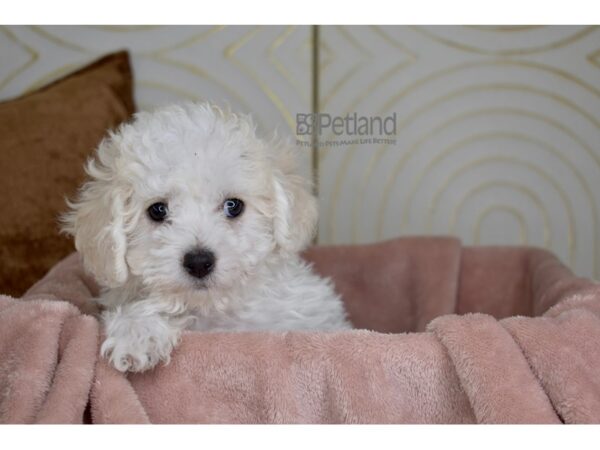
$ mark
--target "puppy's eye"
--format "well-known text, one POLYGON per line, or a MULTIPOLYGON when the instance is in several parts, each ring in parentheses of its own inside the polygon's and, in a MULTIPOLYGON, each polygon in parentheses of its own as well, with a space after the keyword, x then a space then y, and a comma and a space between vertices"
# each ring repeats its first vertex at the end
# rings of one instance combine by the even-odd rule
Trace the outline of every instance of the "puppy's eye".
POLYGON ((243 213, 244 209, 244 203, 242 200, 235 198, 231 199, 227 199, 223 204, 223 208, 225 215, 229 218, 233 218, 237 217, 243 213))
POLYGON ((158 202, 153 204, 149 207, 147 211, 149 216, 151 220, 158 222, 164 221, 167 216, 168 212, 168 208, 166 204, 162 202, 158 202))

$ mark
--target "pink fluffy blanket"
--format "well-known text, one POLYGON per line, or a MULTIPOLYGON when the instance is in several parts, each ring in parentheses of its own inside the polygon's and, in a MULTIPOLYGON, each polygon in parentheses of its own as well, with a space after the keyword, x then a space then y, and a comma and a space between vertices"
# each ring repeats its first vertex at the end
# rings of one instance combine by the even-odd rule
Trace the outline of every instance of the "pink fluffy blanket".
POLYGON ((332 277, 358 330, 335 333, 212 333, 186 332, 169 365, 142 374, 124 375, 112 369, 97 355, 101 337, 90 299, 97 291, 96 283, 83 273, 76 253, 60 263, 19 300, 0 295, 0 423, 520 423, 600 423, 600 285, 576 277, 552 255, 539 249, 490 247, 463 248, 457 240, 446 238, 407 238, 371 245, 312 248, 306 255, 319 273, 332 277))

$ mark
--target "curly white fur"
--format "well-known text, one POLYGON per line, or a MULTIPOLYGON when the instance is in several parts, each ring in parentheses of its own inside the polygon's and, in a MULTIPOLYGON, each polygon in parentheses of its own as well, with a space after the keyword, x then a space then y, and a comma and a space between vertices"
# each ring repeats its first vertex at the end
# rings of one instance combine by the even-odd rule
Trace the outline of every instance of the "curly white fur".
POLYGON ((164 108, 151 113, 141 113, 103 141, 85 168, 91 179, 82 187, 78 200, 69 204, 71 211, 64 216, 64 229, 75 237, 76 247, 82 255, 86 269, 94 275, 103 288, 100 301, 107 336, 100 351, 121 371, 145 371, 162 361, 166 363, 184 328, 208 331, 265 330, 330 330, 350 327, 341 301, 328 280, 318 277, 298 254, 309 244, 316 226, 317 206, 306 181, 295 174, 292 148, 275 140, 266 142, 258 138, 250 118, 233 114, 206 103, 185 103, 164 108), (210 249, 216 256, 215 268, 206 279, 198 280, 187 273, 182 264, 184 253, 198 247, 210 249), (244 213, 234 220, 227 219, 221 207, 227 198, 240 198, 246 203, 244 213), (168 219, 162 223, 153 222, 147 215, 148 206, 158 201, 168 204, 168 219))

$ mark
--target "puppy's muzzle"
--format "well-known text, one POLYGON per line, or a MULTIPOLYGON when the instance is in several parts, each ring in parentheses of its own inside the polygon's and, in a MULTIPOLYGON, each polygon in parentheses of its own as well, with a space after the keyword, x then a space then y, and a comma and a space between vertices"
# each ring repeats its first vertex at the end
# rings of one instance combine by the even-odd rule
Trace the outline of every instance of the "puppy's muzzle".
POLYGON ((216 259, 214 254, 210 250, 204 249, 200 249, 198 250, 194 250, 189 252, 184 255, 183 266, 188 273, 193 276, 200 279, 204 278, 212 272, 215 266, 216 259))

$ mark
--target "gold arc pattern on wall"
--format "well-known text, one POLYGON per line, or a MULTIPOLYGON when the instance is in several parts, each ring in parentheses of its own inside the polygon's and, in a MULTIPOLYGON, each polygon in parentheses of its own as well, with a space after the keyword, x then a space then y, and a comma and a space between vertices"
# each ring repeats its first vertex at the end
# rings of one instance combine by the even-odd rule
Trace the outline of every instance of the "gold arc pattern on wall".
MULTIPOLYGON (((544 45, 536 46, 532 48, 516 48, 504 50, 499 50, 493 51, 478 47, 474 45, 466 45, 456 41, 439 36, 432 32, 426 27, 411 26, 414 30, 425 35, 441 44, 463 51, 482 55, 495 56, 518 56, 529 55, 557 49, 574 43, 595 31, 598 26, 587 26, 567 37, 544 45)), ((519 30, 523 32, 528 30, 519 30)))
POLYGON ((517 219, 519 225, 520 237, 520 244, 525 244, 528 242, 526 222, 522 213, 517 209, 510 205, 499 204, 497 205, 490 206, 480 213, 476 220, 474 232, 474 243, 478 246, 481 242, 481 225, 487 216, 494 212, 503 211, 508 213, 517 219))
MULTIPOLYGON (((489 189, 498 188, 504 188, 510 190, 514 190, 530 200, 537 208, 541 212, 543 223, 543 241, 545 249, 553 246, 553 237, 550 231, 550 226, 551 220, 548 212, 543 206, 543 202, 536 192, 524 185, 513 182, 508 182, 501 180, 494 180, 482 183, 473 188, 462 198, 458 201, 451 214, 449 229, 451 233, 455 233, 459 214, 467 200, 489 189)), ((492 204, 489 208, 493 208, 492 204)))
MULTIPOLYGON (((440 188, 436 191, 428 208, 428 217, 432 216, 439 203, 441 195, 447 190, 450 183, 460 178, 463 173, 485 161, 502 161, 519 163, 535 172, 551 184, 558 193, 566 208, 571 231, 569 235, 569 258, 573 258, 575 250, 575 217, 571 204, 565 191, 553 177, 527 160, 507 156, 489 155, 485 157, 476 159, 477 164, 470 164, 474 161, 469 162, 453 172, 440 184, 440 188)), ((409 194, 407 204, 401 219, 405 228, 409 220, 408 211, 419 185, 426 174, 443 160, 470 144, 488 141, 495 138, 509 138, 515 140, 521 140, 539 145, 544 149, 557 156, 558 151, 547 144, 523 134, 492 132, 472 135, 453 144, 442 151, 428 164, 426 169, 420 173, 418 178, 413 184, 409 194)), ((579 178, 582 186, 588 195, 592 194, 583 178, 579 178)), ((590 203, 594 206, 593 210, 595 227, 597 223, 597 212, 591 196, 590 203)), ((569 163, 571 169, 576 170, 573 166, 569 163)), ((564 163, 564 158, 559 157, 564 163)), ((458 214, 453 213, 452 217, 458 214)))
MULTIPOLYGON (((432 138, 439 133, 447 129, 453 125, 464 120, 475 117, 480 117, 484 115, 511 115, 527 117, 538 120, 558 129, 564 133, 586 150, 589 154, 593 154, 593 150, 571 130, 562 124, 541 114, 535 113, 530 111, 514 108, 485 108, 472 111, 468 111, 457 116, 453 117, 432 129, 426 134, 417 139, 402 156, 401 165, 405 164, 407 158, 411 157, 417 148, 421 147, 425 141, 432 138)), ((362 202, 365 189, 365 182, 369 180, 363 177, 360 187, 358 191, 360 195, 353 204, 352 212, 354 220, 352 221, 353 227, 353 237, 356 238, 356 225, 359 220, 357 216, 359 207, 362 202)), ((431 230, 431 221, 428 224, 428 230, 431 230)), ((372 168, 367 166, 366 171, 372 170, 372 168)), ((452 224, 449 229, 453 231, 452 224)), ((582 184, 586 184, 583 179, 582 184)), ((582 179, 581 175, 577 176, 582 179)), ((560 154, 560 158, 564 159, 560 154)), ((388 188, 385 192, 389 192, 388 188)), ((395 177, 390 178, 395 180, 395 177)))
MULTIPOLYGON (((571 131, 567 128, 541 115, 516 109, 494 108, 467 112, 454 117, 435 128, 428 134, 422 137, 404 154, 403 165, 407 158, 414 154, 414 150, 419 147, 428 139, 458 122, 473 117, 480 117, 486 114, 507 114, 533 117, 553 125, 570 136, 591 154, 592 150, 586 143, 582 141, 571 131)), ((555 148, 537 139, 517 133, 496 133, 487 133, 487 138, 496 137, 504 137, 523 140, 541 146, 558 159, 573 173, 587 195, 594 218, 594 227, 598 227, 598 212, 592 190, 585 178, 567 157, 555 148)), ((434 165, 447 156, 447 151, 443 151, 434 158, 421 173, 410 192, 408 199, 409 204, 414 196, 418 185, 427 172, 428 174, 434 165)), ((434 196, 432 201, 428 208, 428 218, 427 231, 431 231, 433 214, 437 207, 441 194, 446 191, 447 185, 443 185, 434 196)), ((408 205, 405 205, 401 228, 405 229, 408 221, 408 205)), ((384 213, 379 212, 378 237, 382 236, 384 213)), ((384 210, 389 199, 391 188, 385 190, 387 195, 379 208, 384 210)), ((450 230, 454 231, 453 225, 456 221, 456 209, 450 221, 450 230)), ((396 180, 398 175, 392 175, 389 180, 396 180)), ((597 257, 595 257, 595 269, 598 265, 597 257)), ((544 215, 548 218, 548 214, 544 209, 544 215)))
MULTIPOLYGON (((579 113, 595 125, 600 128, 599 122, 591 115, 572 102, 563 97, 557 95, 552 92, 530 87, 525 85, 511 84, 490 84, 488 85, 480 85, 470 86, 450 93, 440 98, 428 105, 418 110, 415 116, 420 114, 421 110, 426 110, 438 104, 451 98, 457 97, 466 93, 481 90, 511 90, 522 91, 531 93, 535 93, 546 96, 558 101, 573 110, 579 113)), ((392 171, 384 190, 384 204, 389 197, 389 193, 393 183, 402 168, 402 164, 406 159, 402 159, 396 165, 392 171)), ((600 157, 593 152, 590 155, 600 167, 600 157)), ((403 128, 400 125, 399 129, 403 128)))
MULTIPOLYGON (((496 65, 517 67, 548 74, 562 80, 567 88, 569 83, 590 93, 594 99, 599 99, 600 95, 598 88, 573 73, 558 66, 540 62, 541 60, 506 59, 510 56, 547 52, 554 49, 569 45, 591 35, 598 27, 591 27, 579 32, 567 39, 525 51, 512 51, 510 55, 497 54, 503 58, 483 61, 471 61, 430 74, 404 87, 394 96, 379 110, 380 114, 390 113, 392 107, 399 104, 399 99, 434 80, 470 67, 492 67, 496 65)), ((347 222, 348 206, 339 198, 349 176, 348 171, 358 149, 351 147, 337 160, 335 168, 329 167, 328 177, 334 176, 335 180, 328 192, 323 192, 324 198, 328 198, 325 221, 325 241, 330 243, 337 242, 336 233, 343 216, 347 222), (344 213, 340 213, 342 206, 344 213)), ((390 147, 380 146, 376 153, 370 157, 361 156, 361 173, 358 182, 352 183, 352 192, 356 194, 350 198, 351 218, 350 222, 352 242, 360 242, 365 236, 358 228, 360 216, 359 214, 369 194, 369 203, 375 198, 376 192, 365 189, 371 181, 381 177, 382 167, 378 165, 384 153, 390 151, 390 147)), ((576 115, 574 122, 581 124, 587 122, 598 130, 600 124, 596 110, 592 113, 587 108, 563 95, 560 87, 555 90, 547 90, 540 87, 524 85, 519 87, 519 83, 491 83, 490 88, 499 91, 513 89, 517 92, 528 92, 532 95, 544 96, 562 106, 565 112, 569 110, 576 115)), ((561 149, 558 153, 563 164, 568 163, 569 169, 587 197, 587 203, 593 213, 595 235, 586 236, 594 250, 594 274, 599 275, 598 258, 598 220, 597 201, 593 194, 598 191, 593 184, 597 181, 587 179, 575 169, 570 159, 571 155, 566 153, 561 149)), ((531 112, 523 110, 521 114, 542 121, 565 135, 593 159, 595 167, 599 166, 600 156, 597 148, 586 142, 586 135, 573 131, 567 123, 545 116, 533 108, 531 112)), ((543 234, 544 245, 548 248, 552 247, 553 241, 548 229, 548 212, 544 208, 543 212, 545 224, 543 234)), ((588 55, 583 55, 593 66, 598 66, 597 61, 600 51, 587 51, 588 55)), ((569 246, 569 259, 573 259, 573 252, 584 250, 582 246, 575 250, 574 239, 569 246)), ((380 223, 386 216, 385 207, 374 215, 380 223)), ((397 170, 394 176, 389 176, 388 185, 392 184, 398 175, 397 170)), ((505 114, 516 113, 518 108, 507 108, 505 114)), ((407 122, 423 112, 417 110, 407 122)), ((411 157, 409 152, 401 154, 401 158, 411 157)), ((353 173, 352 178, 356 180, 357 175, 353 173)), ((361 90, 360 95, 364 97, 365 93, 361 90)), ((399 128, 408 124, 403 122, 399 128)), ((432 109, 437 105, 429 105, 432 109)), ((388 188, 387 197, 390 193, 388 188)))
MULTIPOLYGON (((418 175, 416 179, 413 183, 408 195, 408 202, 411 203, 419 186, 426 175, 432 171, 435 166, 440 164, 444 160, 451 156, 470 144, 488 141, 494 139, 500 139, 504 138, 516 140, 522 140, 526 142, 535 143, 559 158, 564 162, 564 158, 557 155, 557 151, 549 145, 523 134, 493 131, 495 132, 476 133, 456 142, 439 152, 426 166, 418 175)), ((428 207, 429 217, 437 206, 447 184, 457 179, 448 177, 448 183, 441 183, 441 188, 436 192, 431 203, 428 207)), ((405 227, 409 220, 408 212, 405 210, 402 216, 402 223, 405 227)), ((381 209, 385 207, 385 202, 387 199, 382 201, 381 209)), ((580 177, 580 181, 584 185, 584 180, 580 177)), ((429 229, 432 224, 428 224, 429 229)), ((573 167, 569 164, 572 169, 573 167)))
MULTIPOLYGON (((590 153, 594 151, 572 131, 565 126, 541 114, 534 113, 530 111, 514 108, 485 108, 472 111, 468 111, 459 115, 452 117, 441 124, 433 128, 426 134, 417 139, 408 149, 401 158, 401 164, 403 167, 407 159, 414 155, 415 151, 423 145, 427 140, 431 139, 441 132, 449 128, 453 125, 467 119, 487 115, 499 115, 520 116, 533 118, 558 129, 567 135, 590 153)), ((364 192, 369 178, 363 177, 360 186, 358 190, 359 194, 352 208, 353 222, 352 220, 352 235, 355 241, 358 235, 356 228, 358 220, 358 211, 360 206, 364 200, 364 192)), ((365 171, 367 173, 373 170, 371 166, 374 162, 371 160, 365 171)), ((430 214, 427 228, 428 232, 432 229, 431 218, 430 214)), ((454 232, 453 222, 451 219, 449 231, 454 232)))
MULTIPOLYGON (((582 189, 584 190, 587 197, 593 214, 594 228, 598 230, 598 209, 594 201, 594 195, 592 189, 583 175, 578 168, 555 147, 536 138, 520 133, 512 132, 495 131, 482 134, 473 135, 466 139, 461 141, 461 143, 502 138, 530 143, 546 151, 555 157, 563 163, 575 177, 582 189)), ((434 197, 432 202, 428 208, 428 213, 429 221, 426 229, 431 230, 431 218, 436 208, 439 203, 439 199, 445 187, 443 184, 434 197)), ((450 153, 456 150, 455 148, 448 148, 437 155, 428 165, 426 170, 430 170, 450 153)), ((414 188, 417 189, 416 184, 422 182, 422 171, 414 188)), ((403 217, 404 224, 408 220, 405 213, 403 217)))
MULTIPOLYGON (((429 75, 414 82, 392 97, 377 113, 382 114, 388 113, 393 106, 402 98, 412 93, 427 83, 466 69, 501 65, 531 68, 549 72, 565 80, 570 81, 592 93, 600 99, 600 91, 594 87, 558 69, 544 66, 537 63, 501 60, 501 61, 467 63, 452 67, 429 75)), ((336 212, 337 198, 341 190, 340 184, 350 163, 356 151, 356 147, 351 147, 347 151, 337 171, 332 198, 332 210, 328 217, 328 228, 332 240, 335 240, 335 227, 332 222, 336 212)), ((454 97, 473 91, 475 87, 468 87, 450 93, 433 101, 416 110, 398 125, 400 131, 417 117, 425 112, 454 97)), ((367 165, 365 174, 361 179, 360 186, 364 187, 367 180, 371 178, 373 169, 382 157, 384 152, 388 151, 390 147, 380 146, 367 165)), ((596 127, 600 126, 598 120, 569 100, 560 97, 551 92, 547 94, 559 102, 569 106, 592 122, 596 127)), ((520 89, 526 92, 544 92, 524 85, 520 89)), ((600 156, 596 152, 590 151, 591 156, 600 164, 600 156)), ((365 192, 365 189, 358 189, 359 195, 356 200, 355 204, 361 201, 360 195, 365 192)), ((490 88, 502 88, 501 84, 490 85, 490 88)), ((403 155, 396 167, 400 164, 407 155, 403 155)), ((384 196, 388 189, 384 189, 384 196)), ((397 171, 393 172, 397 176, 397 171)))
POLYGON ((571 203, 564 191, 554 178, 538 167, 530 162, 522 159, 506 156, 494 155, 496 156, 489 156, 470 161, 449 175, 442 184, 447 186, 453 181, 465 173, 478 167, 479 166, 491 163, 500 163, 513 164, 517 167, 526 168, 528 169, 550 184, 558 194, 564 207, 567 212, 566 216, 569 223, 568 240, 567 238, 569 260, 573 262, 576 247, 575 224, 575 217, 571 203))

